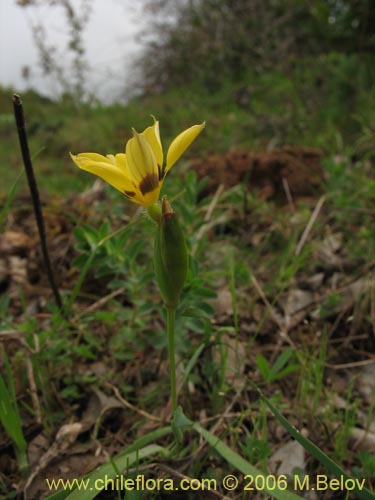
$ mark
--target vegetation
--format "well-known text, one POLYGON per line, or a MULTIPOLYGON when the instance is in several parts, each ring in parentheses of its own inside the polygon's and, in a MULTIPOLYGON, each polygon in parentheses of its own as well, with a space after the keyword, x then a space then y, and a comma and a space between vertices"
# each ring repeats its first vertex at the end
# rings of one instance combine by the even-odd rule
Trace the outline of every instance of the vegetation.
MULTIPOLYGON (((64 313, 56 308, 46 280, 12 114, 11 89, 0 90, 0 150, 2 183, 0 279, 1 348, 4 361, 0 365, 0 447, 1 451, 0 498, 13 498, 17 489, 29 498, 164 498, 167 492, 84 490, 83 483, 73 483, 54 495, 53 480, 80 478, 90 481, 120 477, 173 478, 175 485, 185 478, 216 481, 216 491, 190 491, 191 497, 212 498, 265 498, 295 499, 306 496, 306 488, 299 488, 307 476, 315 488, 318 475, 364 480, 367 490, 321 489, 318 499, 374 498, 375 385, 373 376, 375 343, 373 267, 374 263, 375 64, 371 1, 272 1, 265 10, 262 1, 175 2, 172 18, 165 18, 172 8, 169 0, 157 3, 152 44, 144 55, 143 94, 124 104, 105 105, 92 101, 80 102, 75 83, 57 103, 30 91, 22 95, 34 168, 41 193, 51 258, 64 302, 64 313), (190 255, 189 270, 176 319, 177 384, 183 412, 170 428, 171 404, 169 394, 166 319, 155 281, 152 257, 153 222, 111 187, 92 188, 93 178, 73 165, 68 151, 122 152, 133 126, 140 131, 150 124, 150 113, 160 120, 162 139, 167 144, 182 129, 206 119, 206 129, 166 179, 163 191, 172 202, 186 235, 190 255), (303 177, 282 147, 317 155, 303 177), (229 473, 240 479, 237 489, 222 481, 229 473), (263 177, 256 175, 260 164, 266 169, 263 177), (258 477, 255 491, 248 476, 258 477), (27 445, 29 470, 24 456, 27 445)), ((167 498, 189 498, 175 490, 167 498)))

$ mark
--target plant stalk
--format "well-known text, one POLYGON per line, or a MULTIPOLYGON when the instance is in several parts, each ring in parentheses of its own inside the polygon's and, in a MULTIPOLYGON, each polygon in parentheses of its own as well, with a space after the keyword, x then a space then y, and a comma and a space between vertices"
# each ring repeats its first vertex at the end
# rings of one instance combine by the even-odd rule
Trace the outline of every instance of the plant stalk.
POLYGON ((174 340, 175 326, 175 322, 176 308, 167 307, 167 322, 168 344, 169 359, 170 371, 170 382, 171 392, 172 410, 174 415, 177 408, 177 391, 176 376, 175 353, 175 345, 174 340))
POLYGON ((39 194, 30 154, 24 116, 23 108, 21 99, 17 94, 13 94, 13 104, 16 123, 21 151, 30 191, 40 240, 42 253, 47 275, 54 298, 57 306, 62 312, 63 306, 60 294, 55 279, 49 255, 46 238, 46 232, 39 194))

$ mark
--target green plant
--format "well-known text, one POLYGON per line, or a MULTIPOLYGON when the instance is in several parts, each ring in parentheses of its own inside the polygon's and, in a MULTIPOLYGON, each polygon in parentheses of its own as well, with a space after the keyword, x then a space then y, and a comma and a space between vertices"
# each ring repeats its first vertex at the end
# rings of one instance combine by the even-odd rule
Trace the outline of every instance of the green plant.
POLYGON ((373 453, 365 451, 359 451, 358 456, 360 463, 360 467, 355 467, 353 472, 355 476, 359 477, 363 477, 372 478, 375 476, 375 457, 373 453))
POLYGON ((0 373, 0 421, 6 432, 9 437, 13 442, 15 449, 18 465, 23 475, 28 473, 29 466, 27 456, 27 444, 23 434, 21 417, 19 412, 13 378, 8 358, 5 352, 3 352, 3 358, 5 366, 6 376, 5 380, 0 373))
POLYGON ((322 403, 322 395, 324 391, 324 377, 325 365, 327 357, 328 340, 327 333, 324 332, 317 352, 311 352, 307 345, 305 355, 302 353, 301 360, 301 367, 299 383, 299 398, 302 402, 301 407, 305 407, 307 402, 311 403, 311 410, 314 414, 322 403))
MULTIPOLYGON (((340 382, 348 363, 362 364, 372 350, 371 293, 370 273, 375 246, 373 226, 373 161, 371 150, 361 148, 372 140, 372 70, 367 73, 368 61, 343 54, 296 56, 287 73, 275 67, 259 72, 253 66, 242 82, 249 87, 248 109, 235 102, 241 86, 224 80, 213 93, 203 95, 200 83, 172 88, 164 95, 143 97, 124 105, 82 106, 78 111, 68 99, 63 106, 27 93, 33 113, 29 121, 31 150, 36 151, 45 145, 37 166, 41 184, 50 193, 69 194, 69 221, 78 225, 74 231, 75 244, 64 263, 71 267, 62 288, 69 317, 64 319, 47 297, 39 301, 39 284, 15 297, 13 285, 0 298, 0 314, 4 330, 18 330, 33 351, 32 359, 38 396, 41 400, 43 431, 53 439, 57 427, 68 420, 80 421, 96 390, 129 403, 125 414, 107 415, 91 434, 112 458, 96 476, 102 479, 107 471, 130 478, 140 470, 150 470, 154 478, 159 474, 158 466, 197 478, 222 479, 226 472, 255 471, 267 476, 267 458, 293 436, 289 427, 303 429, 327 456, 321 455, 310 443, 299 442, 311 453, 299 475, 340 474, 343 467, 373 489, 371 455, 352 451, 348 443, 357 409, 365 413, 363 428, 369 428, 374 404, 361 399, 356 387, 346 393, 340 382), (151 244, 144 244, 156 226, 144 214, 132 219, 133 209, 124 203, 123 195, 108 189, 91 207, 81 209, 83 197, 76 203, 75 193, 89 186, 89 177, 68 164, 67 151, 91 150, 94 142, 104 154, 122 150, 124 138, 129 139, 128 125, 140 124, 139 115, 151 112, 166 120, 166 144, 185 123, 202 112, 210 125, 201 140, 199 149, 222 154, 235 145, 240 149, 270 151, 276 145, 321 146, 324 150, 324 182, 316 198, 304 199, 292 191, 294 207, 264 197, 256 179, 247 173, 243 184, 217 190, 218 183, 231 181, 232 171, 221 169, 209 180, 185 165, 172 171, 165 187, 186 233, 190 267, 176 316, 175 329, 177 388, 185 413, 213 436, 204 438, 181 413, 173 428, 183 441, 177 446, 171 429, 142 443, 149 426, 161 426, 158 415, 168 415, 167 338, 164 331, 167 320, 154 280, 151 244), (286 325, 285 299, 296 289, 312 297, 286 325), (257 397, 256 376, 260 386, 272 393, 271 406, 288 417, 289 424, 271 414, 273 410, 257 397), (325 201, 298 256, 296 250, 322 194, 325 201), (332 234, 339 243, 332 262, 319 254, 332 234), (354 306, 347 303, 346 287, 357 282, 365 284, 363 292, 354 291, 354 306), (139 460, 128 453, 130 444, 141 451, 139 460), (345 406, 336 408, 337 397, 345 399, 345 406), (72 277, 77 279, 73 290, 69 289, 72 277), (326 456, 336 460, 336 469, 326 456), (72 264, 69 255, 78 254, 72 264)), ((12 190, 2 204, 2 228, 29 233, 25 200, 12 190)), ((0 125, 2 178, 7 187, 18 163, 8 118, 0 125)), ((10 496, 11 480, 1 475, 1 495, 10 496)), ((12 357, 12 372, 19 374, 19 354, 12 357)), ((85 441, 89 431, 79 437, 79 446, 85 441)), ((61 203, 61 216, 66 214, 67 204, 61 203)), ((32 412, 21 423, 28 426, 32 412)), ((22 193, 22 179, 16 187, 22 193)), ((0 92, 3 105, 6 93, 0 92)))
POLYGON ((340 419, 341 425, 337 430, 335 434, 335 444, 334 457, 337 462, 342 463, 347 455, 348 448, 350 448, 349 444, 350 432, 353 427, 355 427, 357 415, 358 406, 356 402, 352 402, 353 388, 353 380, 348 385, 346 393, 346 404, 343 410, 343 418, 340 414, 340 419))
POLYGON ((256 357, 257 365, 260 372, 265 382, 270 383, 275 381, 286 376, 291 373, 299 369, 300 365, 295 361, 295 357, 294 353, 292 349, 287 348, 278 356, 271 367, 268 362, 263 355, 259 354, 256 357))

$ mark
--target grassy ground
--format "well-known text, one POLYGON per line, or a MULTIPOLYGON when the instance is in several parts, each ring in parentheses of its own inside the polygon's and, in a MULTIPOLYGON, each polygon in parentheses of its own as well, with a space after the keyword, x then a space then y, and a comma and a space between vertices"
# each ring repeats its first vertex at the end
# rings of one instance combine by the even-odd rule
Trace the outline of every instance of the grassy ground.
MULTIPOLYGON (((260 397, 254 383, 296 428, 355 478, 364 479, 368 489, 374 488, 374 357, 375 345, 373 268, 375 251, 374 214, 374 89, 368 84, 370 72, 359 60, 334 56, 312 69, 308 61, 285 74, 249 75, 242 87, 223 86, 214 93, 203 97, 197 89, 171 90, 169 95, 139 99, 127 105, 73 107, 70 102, 53 103, 27 92, 23 97, 36 173, 42 191, 51 253, 67 312, 65 319, 55 309, 44 274, 33 217, 22 178, 11 207, 2 212, 2 292, 0 304, 2 349, 12 361, 6 377, 6 362, 0 367, 11 395, 13 379, 18 411, 12 416, 21 424, 27 443, 31 470, 22 482, 9 430, 0 434, 1 463, 0 498, 12 498, 16 489, 28 492, 28 498, 47 498, 46 478, 79 478, 141 439, 163 446, 147 461, 138 457, 138 464, 113 462, 110 471, 127 470, 127 477, 215 479, 217 491, 193 493, 196 498, 266 498, 261 484, 255 492, 236 461, 224 457, 191 430, 177 448, 164 426, 169 422, 170 410, 165 316, 153 277, 152 250, 153 224, 110 187, 79 196, 94 180, 74 167, 68 157, 68 151, 119 152, 123 147, 133 125, 140 130, 150 123, 150 113, 159 118, 165 143, 188 125, 206 120, 207 128, 188 153, 192 156, 226 152, 231 148, 261 150, 287 144, 323 148, 324 175, 314 195, 277 199, 258 186, 239 184, 223 190, 218 184, 204 190, 205 181, 182 162, 169 176, 164 187, 185 228, 191 256, 189 276, 178 313, 176 343, 181 404, 187 417, 207 428, 251 464, 270 476, 288 474, 311 479, 310 493, 292 483, 289 489, 306 498, 358 498, 341 488, 315 491, 317 474, 332 476, 330 470, 299 445, 260 397), (228 473, 240 477, 239 487, 231 493, 221 484, 228 473)), ((5 111, 0 120, 2 190, 6 197, 21 167, 12 117, 10 91, 1 91, 0 105, 5 111)), ((107 492, 98 498, 166 498, 167 493, 107 492)), ((187 494, 174 491, 167 498, 187 498, 187 494)))

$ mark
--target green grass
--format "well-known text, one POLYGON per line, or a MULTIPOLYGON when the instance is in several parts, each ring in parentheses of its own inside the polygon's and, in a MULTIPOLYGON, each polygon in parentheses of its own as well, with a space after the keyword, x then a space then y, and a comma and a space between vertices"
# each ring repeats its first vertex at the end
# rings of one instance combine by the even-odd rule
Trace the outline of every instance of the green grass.
POLYGON ((1 353, 5 364, 7 378, 5 379, 0 375, 0 397, 1 401, 0 408, 0 421, 6 433, 13 442, 18 465, 22 474, 24 475, 28 473, 29 467, 26 449, 27 451, 27 445, 22 428, 22 421, 18 410, 17 399, 14 383, 13 375, 10 366, 6 353, 1 353))

